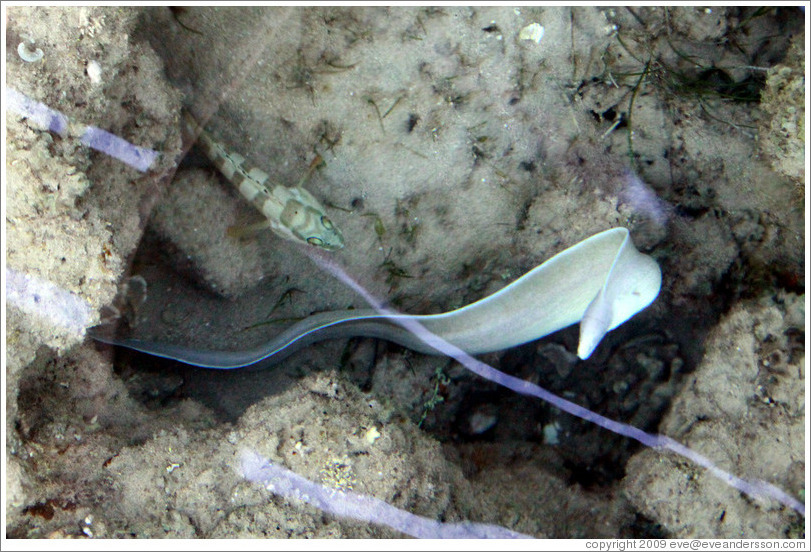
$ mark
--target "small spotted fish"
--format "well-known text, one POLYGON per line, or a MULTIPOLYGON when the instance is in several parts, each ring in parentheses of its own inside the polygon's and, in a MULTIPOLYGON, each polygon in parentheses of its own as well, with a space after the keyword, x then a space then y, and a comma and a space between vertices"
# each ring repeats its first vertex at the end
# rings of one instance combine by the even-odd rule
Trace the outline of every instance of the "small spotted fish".
POLYGON ((197 143, 213 163, 228 180, 233 183, 243 196, 257 208, 268 220, 262 224, 269 227, 273 232, 286 239, 304 243, 330 251, 337 250, 345 247, 342 234, 325 213, 325 209, 313 195, 301 187, 289 187, 281 185, 268 185, 269 175, 257 167, 247 170, 244 166, 245 158, 238 154, 231 152, 198 124, 191 114, 184 110, 184 119, 189 131, 197 137, 197 143))

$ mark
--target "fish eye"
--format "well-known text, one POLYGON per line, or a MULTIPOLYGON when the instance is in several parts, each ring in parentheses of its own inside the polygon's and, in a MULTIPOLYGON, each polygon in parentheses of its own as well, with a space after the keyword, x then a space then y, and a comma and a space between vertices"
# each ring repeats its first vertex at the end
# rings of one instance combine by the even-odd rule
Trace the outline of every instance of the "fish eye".
POLYGON ((320 238, 316 237, 310 237, 306 240, 308 244, 315 246, 320 246, 324 245, 324 241, 320 238))
POLYGON ((329 218, 325 215, 321 217, 321 222, 324 227, 329 230, 333 230, 333 224, 329 218))

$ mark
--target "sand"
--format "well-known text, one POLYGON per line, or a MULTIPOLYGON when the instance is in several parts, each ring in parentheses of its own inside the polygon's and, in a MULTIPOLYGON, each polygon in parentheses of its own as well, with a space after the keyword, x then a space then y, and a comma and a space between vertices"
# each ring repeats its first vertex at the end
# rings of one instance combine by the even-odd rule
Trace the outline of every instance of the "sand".
POLYGON ((6 537, 14 538, 402 537, 389 528, 329 515, 299 501, 284 499, 239 475, 239 452, 249 448, 317 483, 366 494, 430 519, 494 524, 538 537, 801 537, 805 518, 773 500, 750 500, 687 461, 652 450, 481 380, 455 364, 368 339, 315 344, 269 370, 207 371, 96 345, 84 330, 103 321, 125 321, 137 336, 209 348, 253 347, 293 319, 321 310, 364 306, 360 298, 313 264, 298 248, 269 232, 235 240, 227 231, 260 217, 195 149, 182 141, 180 109, 190 109, 220 139, 283 185, 297 185, 318 155, 324 161, 302 184, 325 204, 348 244, 334 257, 377 296, 407 313, 441 313, 487 296, 552 255, 601 230, 623 225, 664 270, 662 293, 654 304, 609 335, 587 362, 575 360, 576 327, 483 360, 609 417, 688 443, 737 476, 763 479, 805 500, 805 250, 802 98, 797 96, 804 15, 795 8, 605 8, 513 7, 381 8, 9 8, 5 56, 8 87, 69 117, 73 130, 59 134, 9 110, 6 149, 6 537), (81 144, 75 131, 90 124, 160 155, 144 172, 81 144), (43 58, 26 62, 16 50, 20 42, 43 58))

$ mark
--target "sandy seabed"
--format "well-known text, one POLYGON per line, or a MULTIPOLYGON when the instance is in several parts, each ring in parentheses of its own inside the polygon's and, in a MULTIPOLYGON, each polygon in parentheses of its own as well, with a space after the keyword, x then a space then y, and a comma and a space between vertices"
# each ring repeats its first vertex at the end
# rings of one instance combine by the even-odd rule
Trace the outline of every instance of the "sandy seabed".
POLYGON ((7 7, 6 86, 67 116, 72 126, 59 134, 9 110, 6 121, 6 263, 18 282, 47 282, 88 307, 79 324, 56 317, 59 305, 6 304, 6 538, 402 537, 386 527, 323 514, 313 506, 280 497, 239 475, 239 453, 248 448, 322 485, 363 493, 429 519, 495 524, 538 537, 663 537, 802 538, 805 518, 773 500, 750 500, 689 462, 641 446, 471 375, 454 363, 367 339, 321 342, 266 370, 208 371, 97 345, 85 336, 86 328, 115 317, 146 338, 217 349, 257 346, 287 321, 318 311, 363 306, 359 298, 270 231, 237 241, 227 231, 260 217, 182 136, 180 110, 189 108, 221 140, 283 185, 296 185, 321 156, 304 185, 327 206, 348 243, 336 256, 349 272, 396 308, 413 313, 444 312, 487 296, 554 254, 601 230, 622 225, 663 268, 662 292, 651 306, 609 335, 587 362, 575 358, 576 327, 506 352, 485 355, 485 361, 607 416, 682 441, 740 477, 763 479, 804 501, 807 469, 805 454, 805 237, 803 68, 804 14, 796 8, 576 8, 546 7, 350 8, 209 8, 7 7), (92 124, 161 155, 146 173, 83 145, 75 130, 92 124))

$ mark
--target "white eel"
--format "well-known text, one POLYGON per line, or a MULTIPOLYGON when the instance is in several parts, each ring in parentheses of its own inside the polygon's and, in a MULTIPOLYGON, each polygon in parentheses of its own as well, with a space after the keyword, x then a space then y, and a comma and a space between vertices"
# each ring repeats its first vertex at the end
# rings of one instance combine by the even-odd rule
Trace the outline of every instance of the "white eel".
POLYGON ((661 270, 650 256, 640 253, 632 243, 628 229, 619 227, 598 233, 559 253, 498 292, 460 309, 436 315, 381 314, 374 310, 331 311, 315 314, 292 325, 259 348, 245 351, 221 351, 199 350, 177 345, 130 339, 109 338, 93 328, 89 334, 96 340, 201 367, 219 369, 235 369, 255 364, 276 362, 304 347, 319 340, 363 336, 388 340, 422 353, 442 354, 398 324, 397 320, 409 319, 417 322, 429 331, 470 354, 478 354, 506 349, 535 340, 580 321, 579 358, 587 359, 607 332, 615 328, 649 305, 658 295, 661 284, 661 270))

